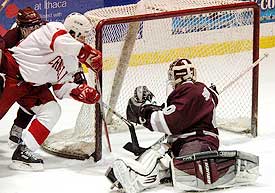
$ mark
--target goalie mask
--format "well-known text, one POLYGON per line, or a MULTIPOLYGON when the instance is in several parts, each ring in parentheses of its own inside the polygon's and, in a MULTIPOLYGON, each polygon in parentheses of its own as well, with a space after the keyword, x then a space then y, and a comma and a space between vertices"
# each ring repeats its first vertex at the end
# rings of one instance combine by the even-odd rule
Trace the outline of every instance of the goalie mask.
POLYGON ((186 59, 178 59, 174 61, 174 62, 170 64, 168 72, 168 80, 174 89, 179 85, 189 80, 190 81, 196 81, 196 69, 194 65, 192 64, 190 60, 186 59))
POLYGON ((68 32, 76 39, 81 42, 84 42, 85 40, 85 39, 92 28, 92 26, 88 18, 85 16, 79 13, 74 12, 67 16, 64 22, 64 25, 68 32))

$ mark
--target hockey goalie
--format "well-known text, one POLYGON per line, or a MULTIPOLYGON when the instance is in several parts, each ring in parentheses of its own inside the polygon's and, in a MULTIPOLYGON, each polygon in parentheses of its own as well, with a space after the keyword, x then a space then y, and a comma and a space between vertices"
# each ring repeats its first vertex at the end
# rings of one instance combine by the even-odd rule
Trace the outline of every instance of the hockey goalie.
POLYGON ((129 193, 135 193, 140 192, 146 189, 155 187, 162 183, 171 182, 177 191, 204 191, 219 188, 223 188, 235 186, 253 184, 256 180, 259 174, 259 160, 258 156, 252 154, 239 151, 219 151, 219 134, 215 124, 215 109, 218 103, 219 95, 214 85, 207 87, 204 83, 196 81, 196 69, 190 60, 181 58, 174 61, 170 64, 168 72, 168 78, 172 86, 173 90, 168 97, 164 105, 159 106, 152 103, 153 94, 145 86, 137 87, 134 92, 134 96, 129 99, 127 110, 127 119, 135 123, 141 124, 150 130, 164 133, 168 136, 165 143, 163 142, 155 145, 148 149, 136 159, 126 158, 119 158, 115 160, 106 173, 107 178, 112 182, 115 187, 129 193))

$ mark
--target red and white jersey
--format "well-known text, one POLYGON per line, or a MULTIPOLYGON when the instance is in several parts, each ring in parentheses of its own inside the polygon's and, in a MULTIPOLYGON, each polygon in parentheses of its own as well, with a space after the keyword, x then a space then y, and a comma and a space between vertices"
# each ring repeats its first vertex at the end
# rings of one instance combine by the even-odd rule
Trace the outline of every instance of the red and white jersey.
POLYGON ((36 85, 42 85, 46 83, 57 84, 62 84, 72 79, 72 75, 77 71, 79 66, 77 57, 83 44, 73 38, 65 29, 64 25, 59 22, 49 22, 33 32, 25 39, 20 42, 18 46, 12 48, 9 50, 13 52, 13 56, 18 64, 21 75, 26 82, 34 83, 36 85))

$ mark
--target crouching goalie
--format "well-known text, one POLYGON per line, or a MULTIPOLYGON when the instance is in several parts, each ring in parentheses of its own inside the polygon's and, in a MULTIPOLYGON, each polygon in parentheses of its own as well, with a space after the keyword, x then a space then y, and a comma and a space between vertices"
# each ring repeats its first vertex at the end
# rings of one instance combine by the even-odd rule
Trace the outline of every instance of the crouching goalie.
POLYGON ((178 59, 170 64, 168 72, 168 78, 173 88, 173 90, 168 97, 165 105, 159 106, 152 104, 147 104, 153 99, 153 94, 144 86, 136 88, 134 97, 130 98, 127 108, 127 119, 133 122, 141 124, 152 131, 162 132, 168 135, 167 143, 158 144, 153 146, 136 159, 124 158, 120 158, 114 161, 112 166, 107 170, 106 175, 109 180, 118 188, 130 193, 135 193, 150 188, 155 187, 161 183, 167 181, 164 179, 170 179, 175 189, 182 191, 186 190, 193 191, 203 191, 218 188, 222 188, 241 185, 245 185, 254 183, 258 176, 258 156, 243 152, 237 151, 219 151, 219 142, 218 131, 215 124, 215 109, 218 103, 218 93, 215 86, 208 87, 203 83, 196 81, 196 69, 189 59, 178 59))

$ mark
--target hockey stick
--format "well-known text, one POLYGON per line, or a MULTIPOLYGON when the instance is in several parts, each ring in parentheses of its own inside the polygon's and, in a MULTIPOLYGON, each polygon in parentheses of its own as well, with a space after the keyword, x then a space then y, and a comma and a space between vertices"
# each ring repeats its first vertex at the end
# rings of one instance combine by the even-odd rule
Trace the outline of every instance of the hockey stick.
POLYGON ((142 154, 147 148, 140 147, 138 141, 136 134, 134 125, 128 120, 119 114, 115 111, 109 106, 106 103, 102 102, 104 108, 105 108, 122 120, 128 127, 130 132, 132 142, 129 142, 122 147, 125 149, 133 153, 137 156, 142 154))
POLYGON ((140 155, 153 146, 162 142, 169 136, 166 134, 160 138, 153 144, 149 147, 145 148, 144 147, 140 147, 138 141, 136 134, 134 125, 128 120, 122 116, 105 103, 103 101, 102 103, 104 108, 105 108, 122 120, 129 128, 129 129, 131 136, 132 143, 130 142, 126 143, 123 148, 130 152, 134 153, 134 155, 138 156, 140 155))
POLYGON ((0 12, 1 12, 9 1, 10 0, 4 0, 0 6, 0 12))
POLYGON ((97 87, 96 85, 98 92, 99 92, 101 97, 100 98, 99 103, 100 111, 102 118, 104 126, 106 139, 108 144, 109 151, 112 152, 110 140, 109 136, 108 129, 105 116, 103 108, 102 94, 99 78, 97 72, 96 74, 96 83, 97 87))
POLYGON ((255 61, 254 63, 247 68, 245 69, 237 76, 225 86, 224 85, 223 89, 218 93, 221 94, 227 89, 230 87, 237 81, 241 78, 248 72, 259 64, 264 58, 268 57, 268 53, 265 53, 264 56, 255 61))

